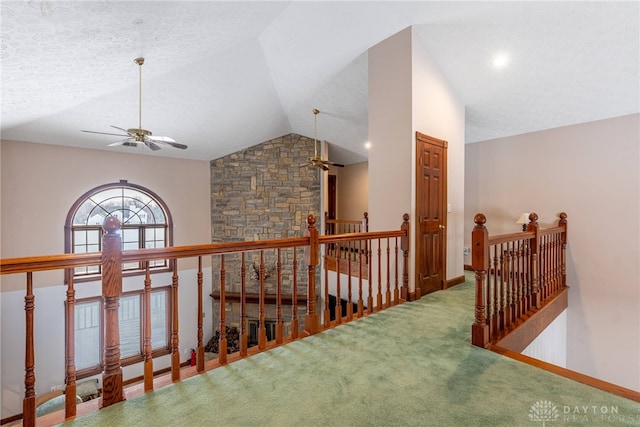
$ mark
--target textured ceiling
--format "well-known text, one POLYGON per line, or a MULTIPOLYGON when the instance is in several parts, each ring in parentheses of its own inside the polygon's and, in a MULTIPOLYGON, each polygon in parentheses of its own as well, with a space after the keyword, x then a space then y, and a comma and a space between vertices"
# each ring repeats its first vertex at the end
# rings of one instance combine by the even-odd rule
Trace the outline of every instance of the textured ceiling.
POLYGON ((331 142, 331 160, 351 163, 366 160, 367 120, 367 49, 412 24, 424 47, 439 65, 466 109, 466 143, 640 112, 640 2, 345 2, 83 1, 36 1, 0 1, 1 43, 1 137, 6 139, 129 152, 143 148, 106 147, 118 137, 81 133, 81 129, 111 132, 110 124, 129 129, 138 126, 138 68, 132 60, 144 56, 142 126, 158 135, 169 136, 190 147, 186 152, 167 147, 152 155, 211 160, 269 139, 293 132, 313 137, 313 108, 318 108, 318 138, 331 142), (491 57, 500 51, 509 54, 509 65, 500 71, 491 67, 491 57))

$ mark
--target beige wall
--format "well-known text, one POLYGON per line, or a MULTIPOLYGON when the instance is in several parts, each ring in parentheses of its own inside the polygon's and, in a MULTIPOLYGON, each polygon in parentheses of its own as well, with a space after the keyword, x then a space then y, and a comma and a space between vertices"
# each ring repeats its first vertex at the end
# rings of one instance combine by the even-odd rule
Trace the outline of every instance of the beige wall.
POLYGON ((209 161, 180 160, 151 155, 147 152, 134 149, 135 154, 73 148, 23 142, 1 141, 2 158, 2 212, 2 258, 60 253, 64 252, 63 226, 70 207, 83 193, 102 184, 124 180, 141 185, 153 191, 166 202, 171 212, 174 223, 174 246, 211 242, 209 161))
POLYGON ((338 219, 358 220, 362 218, 364 213, 368 211, 368 193, 369 189, 368 180, 368 162, 363 162, 335 169, 337 184, 337 215, 338 219))
MULTIPOLYGON (((415 231, 415 131, 449 141, 448 156, 448 198, 453 210, 447 216, 447 266, 446 279, 452 279, 463 275, 463 258, 464 166, 464 108, 450 87, 445 77, 413 32, 412 28, 407 28, 369 49, 369 137, 372 145, 369 151, 369 204, 371 230, 396 229, 404 213, 410 213, 411 229, 415 231)), ((409 280, 411 292, 415 289, 415 253, 411 252, 409 280)), ((411 234, 411 247, 415 248, 415 234, 411 234)))
MULTIPOLYGON (((152 190, 168 204, 174 223, 174 246, 211 243, 209 161, 179 160, 159 157, 140 150, 130 154, 22 142, 2 141, 0 145, 1 173, 1 202, 0 221, 2 258, 64 253, 64 221, 72 204, 87 191, 102 184, 126 180, 152 190)), ((36 356, 36 393, 41 394, 64 382, 64 303, 66 290, 61 273, 34 273, 36 356)), ((0 394, 2 402, 0 419, 21 412, 24 383, 24 295, 25 275, 0 276, 1 386, 0 394)), ((179 261, 180 295, 180 360, 187 360, 189 352, 197 343, 197 322, 193 308, 197 302, 195 263, 179 261)), ((99 283, 80 283, 76 285, 78 298, 100 294, 99 283)), ((205 340, 212 335, 213 321, 210 301, 205 301, 205 340)), ((210 260, 205 258, 204 287, 206 296, 211 292, 210 260)), ((141 364, 126 366, 124 379, 142 375, 141 364)), ((172 284, 168 274, 153 274, 152 279, 153 286, 172 284)), ((154 369, 167 367, 170 359, 154 360, 154 369)), ((126 279, 123 286, 140 288, 139 284, 130 283, 143 276, 126 279)))
POLYGON ((575 370, 640 392, 640 178, 639 174, 640 138, 640 114, 626 116, 467 145, 466 151, 465 200, 465 246, 469 247, 474 213, 483 212, 487 217, 487 227, 491 234, 520 231, 515 222, 522 212, 536 212, 544 226, 556 223, 558 212, 565 211, 568 216, 567 282, 570 287, 567 317, 567 368, 575 370))
MULTIPOLYGON (((413 135, 417 132, 448 141, 447 156, 447 199, 448 211, 446 219, 446 279, 461 278, 464 273, 463 255, 464 205, 464 155, 465 111, 464 106, 458 99, 448 82, 446 77, 438 67, 435 61, 424 48, 419 37, 413 34, 413 135)), ((415 154, 415 136, 413 150, 415 154)), ((415 185, 411 191, 415 194, 415 185)))

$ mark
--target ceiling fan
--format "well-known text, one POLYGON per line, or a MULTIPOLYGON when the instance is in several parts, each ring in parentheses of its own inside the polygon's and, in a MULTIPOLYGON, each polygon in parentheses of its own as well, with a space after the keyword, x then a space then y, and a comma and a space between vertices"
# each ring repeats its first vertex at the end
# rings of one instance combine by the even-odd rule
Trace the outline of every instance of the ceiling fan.
POLYGON ((178 143, 172 138, 164 136, 152 136, 152 132, 142 128, 141 120, 142 114, 142 66, 144 63, 144 58, 137 58, 133 61, 139 66, 139 124, 138 128, 132 128, 126 129, 111 125, 111 127, 125 133, 112 133, 82 130, 83 132, 106 135, 122 136, 127 138, 113 142, 107 146, 116 146, 120 145, 136 147, 140 142, 153 151, 161 150, 160 145, 166 145, 181 149, 188 149, 187 145, 178 143))
POLYGON ((332 162, 331 161, 322 159, 318 154, 317 143, 317 115, 321 112, 317 109, 313 109, 314 117, 314 156, 308 158, 309 165, 314 166, 320 168, 325 171, 329 170, 329 165, 339 167, 344 167, 344 165, 332 162))

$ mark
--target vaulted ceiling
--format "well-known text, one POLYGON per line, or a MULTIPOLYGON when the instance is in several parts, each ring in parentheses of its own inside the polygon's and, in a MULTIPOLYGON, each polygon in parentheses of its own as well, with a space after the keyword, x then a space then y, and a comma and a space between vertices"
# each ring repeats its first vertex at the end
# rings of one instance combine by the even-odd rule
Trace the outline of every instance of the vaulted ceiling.
POLYGON ((132 60, 145 57, 142 73, 142 127, 190 146, 186 151, 166 147, 152 155, 210 160, 291 132, 314 137, 312 108, 318 108, 318 138, 331 142, 332 160, 350 163, 366 160, 368 100, 367 49, 411 25, 429 54, 434 58, 466 109, 466 143, 640 112, 640 2, 395 2, 371 1, 343 2, 303 1, 286 2, 150 1, 1 1, 1 139, 130 152, 137 147, 107 147, 119 137, 82 133, 81 129, 119 133, 111 127, 138 128, 138 67, 132 60), (507 54, 508 64, 500 70, 490 64, 497 53, 507 54))

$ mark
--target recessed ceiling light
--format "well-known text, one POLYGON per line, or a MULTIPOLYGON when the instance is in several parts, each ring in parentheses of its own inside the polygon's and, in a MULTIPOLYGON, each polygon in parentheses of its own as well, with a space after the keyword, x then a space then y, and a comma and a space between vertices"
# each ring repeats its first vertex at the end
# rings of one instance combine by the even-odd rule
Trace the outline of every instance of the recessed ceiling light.
POLYGON ((496 68, 501 68, 505 67, 508 63, 508 58, 506 54, 500 53, 502 54, 497 54, 492 60, 492 65, 496 68))
POLYGON ((365 144, 365 148, 368 150, 369 148, 370 150, 371 144, 370 142, 366 142, 365 144))

